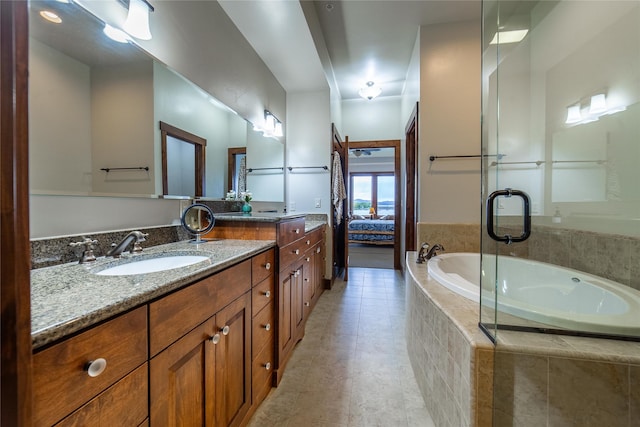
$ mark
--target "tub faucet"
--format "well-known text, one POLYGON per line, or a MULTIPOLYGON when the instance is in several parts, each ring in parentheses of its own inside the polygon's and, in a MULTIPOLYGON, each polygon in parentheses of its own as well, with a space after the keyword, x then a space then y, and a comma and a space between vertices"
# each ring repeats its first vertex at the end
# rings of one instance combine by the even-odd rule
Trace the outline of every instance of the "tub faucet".
POLYGON ((443 251, 445 250, 443 246, 439 244, 434 244, 429 250, 425 257, 426 260, 428 260, 437 255, 437 252, 435 251, 443 251))
POLYGON ((426 258, 425 257, 425 253, 428 249, 429 248, 429 244, 425 242, 424 241, 421 245, 421 246, 416 259, 416 263, 420 264, 425 262, 426 258))
POLYGON ((134 242, 134 245, 130 252, 133 253, 142 251, 141 242, 145 241, 148 234, 143 233, 139 231, 131 231, 128 235, 124 237, 120 243, 116 244, 112 244, 112 248, 106 254, 107 258, 109 256, 116 258, 120 257, 123 251, 128 247, 131 242, 134 242))

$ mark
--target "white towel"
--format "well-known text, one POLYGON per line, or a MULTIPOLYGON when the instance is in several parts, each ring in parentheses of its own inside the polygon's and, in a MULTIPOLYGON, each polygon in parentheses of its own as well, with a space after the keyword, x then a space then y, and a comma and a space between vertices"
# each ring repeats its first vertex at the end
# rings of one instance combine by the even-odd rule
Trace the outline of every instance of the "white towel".
POLYGON ((339 225, 342 219, 343 205, 343 200, 346 199, 346 191, 343 174, 342 173, 342 165, 339 153, 334 150, 333 157, 332 186, 332 200, 334 207, 336 222, 339 225))

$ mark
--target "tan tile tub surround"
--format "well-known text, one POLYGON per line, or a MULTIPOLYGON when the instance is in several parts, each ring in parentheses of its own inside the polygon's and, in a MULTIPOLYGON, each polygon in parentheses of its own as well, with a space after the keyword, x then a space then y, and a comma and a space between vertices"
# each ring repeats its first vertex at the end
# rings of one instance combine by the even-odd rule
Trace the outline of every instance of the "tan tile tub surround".
POLYGON ((478 305, 453 293, 440 285, 428 276, 425 264, 415 264, 416 252, 408 252, 406 260, 408 271, 405 275, 407 312, 406 321, 407 346, 414 373, 427 407, 437 426, 492 426, 492 413, 493 344, 478 328, 478 305))

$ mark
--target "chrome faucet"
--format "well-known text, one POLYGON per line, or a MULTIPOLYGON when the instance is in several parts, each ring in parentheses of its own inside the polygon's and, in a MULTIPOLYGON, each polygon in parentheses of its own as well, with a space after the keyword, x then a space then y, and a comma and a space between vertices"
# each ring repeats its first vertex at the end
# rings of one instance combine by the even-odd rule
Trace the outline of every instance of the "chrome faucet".
POLYGON ((426 260, 428 260, 437 255, 436 251, 443 251, 445 250, 443 246, 439 244, 434 244, 429 250, 425 257, 426 260))
POLYGON ((429 248, 429 244, 425 242, 424 241, 421 245, 419 252, 416 259, 416 263, 424 263, 426 260, 425 255, 425 251, 429 248))
POLYGON ((134 245, 130 252, 131 253, 141 252, 142 250, 140 243, 146 240, 145 238, 149 235, 138 231, 133 231, 123 238, 121 242, 117 244, 113 243, 111 249, 106 254, 107 258, 109 256, 116 258, 120 257, 123 251, 128 247, 130 243, 134 242, 134 245))

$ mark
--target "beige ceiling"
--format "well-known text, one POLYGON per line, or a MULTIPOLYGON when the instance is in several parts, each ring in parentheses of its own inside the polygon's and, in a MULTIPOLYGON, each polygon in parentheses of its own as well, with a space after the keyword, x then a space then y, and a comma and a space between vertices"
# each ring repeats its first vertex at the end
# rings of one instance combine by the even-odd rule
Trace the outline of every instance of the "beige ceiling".
POLYGON ((401 94, 419 27, 425 25, 480 19, 480 0, 428 0, 424 1, 384 0, 326 0, 320 1, 302 0, 302 3, 294 0, 220 0, 220 4, 286 90, 294 92, 319 90, 327 87, 327 79, 334 78, 343 100, 358 98, 357 90, 368 80, 374 80, 383 90, 381 96, 397 96, 401 94))

